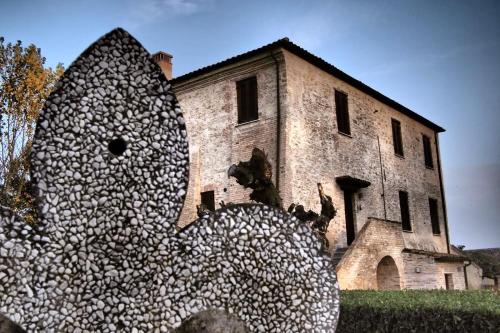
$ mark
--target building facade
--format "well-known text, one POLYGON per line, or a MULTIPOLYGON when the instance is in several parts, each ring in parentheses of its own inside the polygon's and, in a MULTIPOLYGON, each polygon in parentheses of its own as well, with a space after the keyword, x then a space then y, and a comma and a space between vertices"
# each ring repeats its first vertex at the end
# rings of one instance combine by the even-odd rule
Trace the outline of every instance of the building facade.
MULTIPOLYGON (((481 249, 459 250, 461 254, 467 257, 469 262, 466 266, 468 285, 470 289, 480 289, 499 290, 500 272, 500 248, 484 248, 486 249, 481 249)), ((452 252, 455 247, 452 245, 452 252)))
MULTIPOLYGON (((247 202, 249 193, 226 175, 230 164, 249 159, 254 146, 264 150, 274 168, 274 181, 286 207, 292 203, 301 203, 308 209, 320 211, 320 204, 316 184, 322 183, 326 194, 331 196, 338 213, 331 223, 327 234, 332 255, 336 258, 339 283, 342 289, 465 288, 462 256, 450 253, 440 161, 438 135, 442 128, 362 83, 286 39, 282 39, 257 49, 171 80, 185 117, 190 146, 190 182, 180 224, 188 224, 196 218, 196 205, 202 202, 213 208, 220 202, 247 202)), ((167 75, 171 77, 171 58, 162 52, 154 56, 167 75)))

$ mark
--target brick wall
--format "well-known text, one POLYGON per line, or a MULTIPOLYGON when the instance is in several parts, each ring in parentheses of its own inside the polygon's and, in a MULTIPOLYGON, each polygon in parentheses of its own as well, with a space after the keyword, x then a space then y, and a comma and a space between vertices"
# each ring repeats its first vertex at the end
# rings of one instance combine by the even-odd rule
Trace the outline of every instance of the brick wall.
POLYGON ((445 278, 445 274, 451 274, 453 282, 453 289, 458 290, 465 290, 465 279, 463 269, 463 263, 437 263, 437 288, 446 289, 445 278))
MULTIPOLYGON (((404 247, 404 241, 402 235, 400 223, 381 220, 373 218, 369 218, 367 223, 363 226, 354 242, 351 245, 337 266, 337 276, 341 289, 378 289, 377 280, 377 268, 382 259, 388 256, 394 260, 398 271, 401 276, 404 266, 401 252, 404 247)), ((401 288, 405 288, 404 279, 401 279, 401 288)))
POLYGON ((425 255, 409 253, 403 253, 402 256, 404 263, 404 283, 406 288, 411 289, 434 289, 439 288, 440 284, 438 282, 438 270, 434 258, 425 255))
MULTIPOLYGON (((385 179, 387 220, 400 220, 398 190, 406 190, 409 194, 413 232, 403 235, 407 247, 439 252, 446 252, 445 231, 441 200, 439 212, 442 235, 432 235, 427 197, 440 198, 438 170, 425 168, 421 138, 423 133, 434 138, 433 131, 335 78, 287 51, 283 51, 280 61, 280 78, 282 118, 280 192, 286 208, 292 202, 304 204, 308 209, 319 211, 320 207, 316 186, 316 182, 323 182, 325 191, 333 198, 339 214, 331 225, 328 235, 331 247, 345 247, 346 243, 343 192, 335 182, 335 177, 347 175, 370 181, 372 186, 361 190, 354 196, 355 216, 355 227, 358 232, 369 216, 384 218, 380 163, 377 136, 380 140, 385 179), (336 127, 334 96, 335 88, 348 94, 351 137, 339 134, 336 127), (391 125, 391 117, 401 121, 405 158, 397 157, 393 151, 391 125)), ((271 163, 276 166, 276 82, 275 63, 269 55, 263 55, 178 84, 174 87, 185 116, 190 145, 190 183, 181 224, 188 223, 195 218, 195 205, 200 203, 200 192, 214 189, 216 201, 248 201, 248 193, 225 174, 231 164, 249 158, 252 147, 259 147, 268 153, 271 163), (236 81, 251 76, 257 76, 259 121, 241 125, 237 125, 236 81)), ((437 148, 432 144, 433 158, 437 162, 437 148)))
MULTIPOLYGON (((422 134, 435 138, 432 130, 319 69, 283 49, 278 57, 280 71, 279 82, 282 113, 280 151, 280 192, 286 209, 291 202, 304 204, 306 208, 321 211, 315 183, 321 182, 327 194, 332 196, 338 214, 330 225, 328 236, 332 249, 347 246, 343 192, 335 181, 335 177, 346 175, 369 181, 372 185, 354 194, 355 227, 358 237, 338 266, 340 286, 345 289, 377 289, 376 271, 379 263, 385 255, 393 258, 400 274, 401 288, 434 288, 444 284, 444 273, 456 269, 459 264, 437 265, 431 257, 401 252, 404 247, 435 252, 446 252, 446 239, 437 161, 437 147, 432 139, 432 151, 435 168, 429 169, 424 166, 422 134), (334 89, 342 91, 348 95, 351 136, 338 133, 336 122, 334 89), (401 189, 408 192, 412 232, 402 232, 400 223, 387 222, 383 220, 401 221, 398 193, 401 189), (395 156, 392 142, 391 117, 399 120, 401 124, 405 157, 395 156), (428 202, 429 197, 438 199, 441 235, 432 235, 428 202), (385 190, 386 211, 382 194, 382 177, 385 190), (383 173, 379 170, 382 157, 383 173)), ((181 226, 196 219, 196 205, 200 203, 200 192, 214 190, 216 202, 247 202, 249 192, 227 177, 227 171, 230 165, 249 158, 253 148, 258 147, 265 150, 272 165, 276 168, 277 133, 277 106, 276 64, 271 55, 260 55, 177 84, 174 87, 185 117, 190 147, 190 178, 186 200, 180 222, 181 226), (237 124, 236 82, 251 76, 257 77, 259 120, 244 124, 237 124)), ((454 271, 455 287, 464 284, 454 271)))
POLYGON ((377 267, 377 281, 378 289, 385 290, 399 290, 401 287, 401 277, 395 262, 390 256, 386 256, 380 261, 377 267))
POLYGON ((219 73, 213 74, 208 77, 202 77, 174 87, 186 121, 190 150, 190 177, 186 200, 179 224, 181 226, 188 224, 196 218, 196 207, 200 202, 200 192, 214 190, 217 209, 221 200, 228 202, 247 202, 250 191, 242 188, 233 178, 229 179, 227 175, 227 171, 231 164, 250 159, 252 148, 257 147, 266 152, 272 165, 276 166, 276 71, 274 61, 269 57, 260 57, 246 63, 226 69, 219 73), (238 124, 237 111, 236 81, 252 76, 256 76, 258 89, 258 120, 243 124, 238 124))
MULTIPOLYGON (((356 230, 359 231, 369 216, 384 218, 380 163, 377 136, 380 140, 382 160, 384 167, 384 183, 386 195, 387 219, 400 221, 400 214, 398 190, 408 191, 411 219, 413 232, 403 235, 407 247, 439 252, 446 252, 446 242, 438 170, 426 168, 424 164, 422 133, 434 139, 434 134, 432 130, 319 69, 297 56, 284 50, 286 68, 288 97, 286 121, 288 172, 287 178, 293 185, 286 197, 296 202, 303 202, 308 207, 320 209, 315 186, 316 182, 322 182, 326 191, 332 196, 339 213, 330 228, 328 236, 330 243, 339 247, 346 246, 343 192, 335 182, 335 177, 348 175, 371 182, 371 186, 360 191, 355 197, 356 230), (334 93, 335 88, 347 94, 351 129, 351 136, 342 135, 337 130, 334 93), (395 155, 392 141, 391 118, 398 119, 401 123, 405 157, 401 158, 395 155), (432 234, 428 201, 429 196, 438 199, 441 235, 436 236, 432 234)), ((432 149, 434 164, 437 164, 437 149, 433 142, 432 149)))

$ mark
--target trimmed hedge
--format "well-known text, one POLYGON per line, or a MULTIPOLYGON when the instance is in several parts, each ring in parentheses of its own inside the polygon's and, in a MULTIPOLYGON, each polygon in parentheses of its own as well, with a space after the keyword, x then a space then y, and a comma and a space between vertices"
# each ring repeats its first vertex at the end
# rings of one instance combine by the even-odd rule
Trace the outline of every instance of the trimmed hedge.
POLYGON ((490 291, 402 290, 404 291, 341 291, 341 301, 340 318, 337 329, 337 333, 363 332, 482 332, 500 332, 500 296, 490 291))

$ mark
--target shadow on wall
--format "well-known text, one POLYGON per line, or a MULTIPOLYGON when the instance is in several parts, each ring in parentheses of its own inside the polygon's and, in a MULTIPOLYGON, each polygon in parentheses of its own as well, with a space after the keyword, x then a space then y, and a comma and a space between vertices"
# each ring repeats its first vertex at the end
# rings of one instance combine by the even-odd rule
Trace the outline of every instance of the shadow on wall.
POLYGON ((379 263, 377 267, 377 285, 379 290, 401 290, 400 281, 400 277, 398 269, 396 264, 394 260, 391 256, 385 256, 379 263))

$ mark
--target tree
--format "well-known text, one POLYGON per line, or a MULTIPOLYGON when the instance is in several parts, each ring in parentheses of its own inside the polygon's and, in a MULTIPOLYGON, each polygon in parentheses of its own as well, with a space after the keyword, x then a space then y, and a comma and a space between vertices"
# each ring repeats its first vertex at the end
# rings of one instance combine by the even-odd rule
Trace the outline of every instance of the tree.
POLYGON ((45 67, 45 60, 39 48, 32 44, 24 48, 21 42, 4 44, 4 38, 0 36, 0 139, 1 143, 0 152, 0 205, 9 207, 29 222, 35 222, 36 214, 34 207, 34 197, 29 175, 29 154, 37 120, 44 103, 64 69, 59 63, 54 70, 49 67, 45 67))

